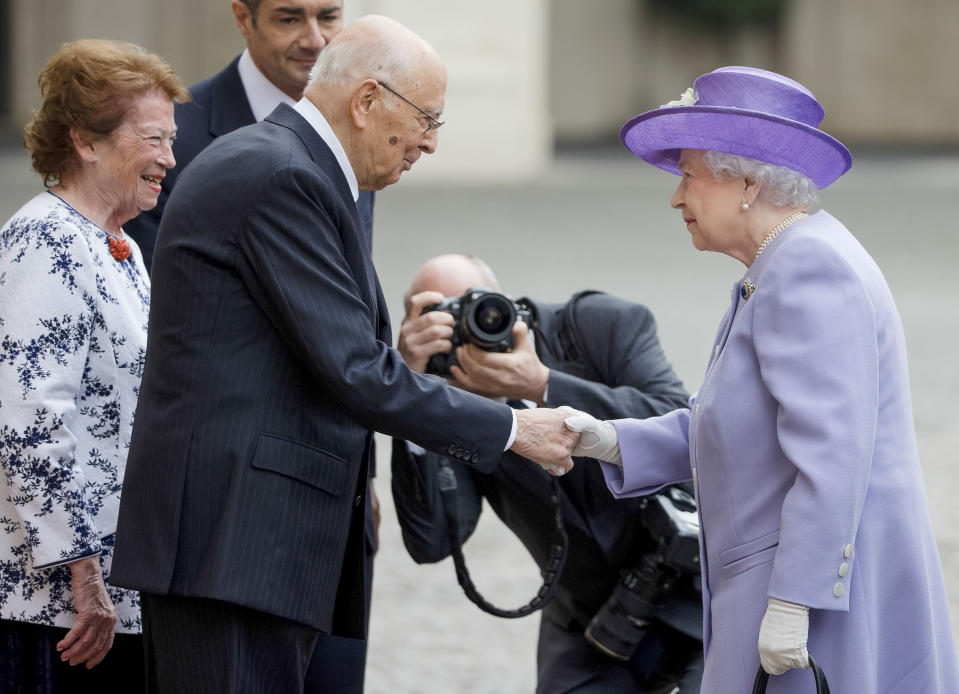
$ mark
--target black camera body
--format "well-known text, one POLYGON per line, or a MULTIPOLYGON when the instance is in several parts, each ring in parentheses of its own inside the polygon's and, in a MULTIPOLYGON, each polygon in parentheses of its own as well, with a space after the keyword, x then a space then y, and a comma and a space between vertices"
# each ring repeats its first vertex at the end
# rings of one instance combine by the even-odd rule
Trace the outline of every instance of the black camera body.
POLYGON ((682 489, 674 486, 646 497, 642 513, 643 523, 660 547, 657 553, 663 564, 681 573, 700 576, 699 521, 695 501, 689 494, 682 489))
POLYGON ((526 305, 515 302, 506 295, 480 288, 470 288, 461 297, 446 297, 442 302, 424 307, 422 312, 443 311, 450 313, 455 320, 451 339, 452 347, 449 352, 432 355, 427 363, 426 372, 446 377, 451 377, 450 366, 456 363, 455 348, 464 344, 474 344, 487 351, 496 352, 511 352, 514 346, 512 331, 515 320, 521 320, 530 326, 532 320, 532 312, 526 305))
POLYGON ((597 649, 609 656, 621 660, 628 660, 656 617, 657 608, 669 597, 677 581, 684 576, 700 576, 699 523, 695 499, 680 487, 673 486, 644 498, 641 513, 642 522, 656 542, 656 548, 641 557, 637 566, 623 570, 620 579, 609 598, 592 619, 585 631, 585 637, 597 649))

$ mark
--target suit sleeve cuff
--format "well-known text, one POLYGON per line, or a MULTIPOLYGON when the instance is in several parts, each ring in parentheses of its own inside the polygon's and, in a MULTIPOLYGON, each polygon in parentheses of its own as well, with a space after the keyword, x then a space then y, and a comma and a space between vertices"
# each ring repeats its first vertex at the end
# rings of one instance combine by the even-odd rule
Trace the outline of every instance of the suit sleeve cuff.
POLYGON ((38 565, 36 564, 31 567, 35 570, 44 570, 53 568, 93 556, 97 556, 102 553, 102 549, 98 548, 96 549, 89 549, 75 556, 72 556, 68 558, 62 558, 51 562, 38 565))

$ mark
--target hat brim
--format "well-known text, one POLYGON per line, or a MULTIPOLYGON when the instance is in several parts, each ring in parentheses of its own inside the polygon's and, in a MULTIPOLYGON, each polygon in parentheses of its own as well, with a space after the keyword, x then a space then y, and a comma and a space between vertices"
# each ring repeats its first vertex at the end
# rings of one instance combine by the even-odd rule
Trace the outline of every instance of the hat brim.
POLYGON ((646 162, 677 175, 680 149, 710 150, 743 156, 798 171, 809 177, 820 188, 827 187, 851 167, 852 157, 847 148, 827 133, 801 122, 761 112, 728 107, 691 105, 660 108, 637 115, 621 128, 620 137, 625 146, 646 162))

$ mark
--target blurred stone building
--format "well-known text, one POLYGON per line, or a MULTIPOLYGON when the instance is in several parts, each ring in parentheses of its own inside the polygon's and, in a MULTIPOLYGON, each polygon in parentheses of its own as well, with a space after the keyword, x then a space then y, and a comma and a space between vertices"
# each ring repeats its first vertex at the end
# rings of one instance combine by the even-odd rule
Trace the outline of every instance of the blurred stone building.
MULTIPOLYGON (((467 182, 528 180, 549 165, 557 146, 614 142, 620 125, 635 114, 676 97, 700 74, 721 65, 743 64, 777 70, 807 85, 827 108, 825 128, 853 145, 959 146, 959 93, 954 76, 959 65, 959 2, 955 0, 696 0, 489 0, 345 0, 347 20, 372 11, 396 18, 436 45, 449 67, 446 119, 439 155, 410 178, 467 182)), ((10 143, 39 98, 35 77, 59 44, 78 38, 118 38, 136 42, 167 57, 188 84, 214 73, 243 48, 227 0, 0 0, 0 131, 10 143)))

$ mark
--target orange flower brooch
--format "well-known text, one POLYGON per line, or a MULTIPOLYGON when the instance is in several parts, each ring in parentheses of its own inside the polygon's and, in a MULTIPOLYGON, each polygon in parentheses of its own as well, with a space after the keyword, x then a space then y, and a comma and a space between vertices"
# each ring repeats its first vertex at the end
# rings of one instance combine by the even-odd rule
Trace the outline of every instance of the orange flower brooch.
POLYGON ((131 254, 131 249, 128 243, 125 239, 119 239, 111 235, 108 235, 108 242, 110 254, 116 261, 121 262, 127 259, 131 254))

